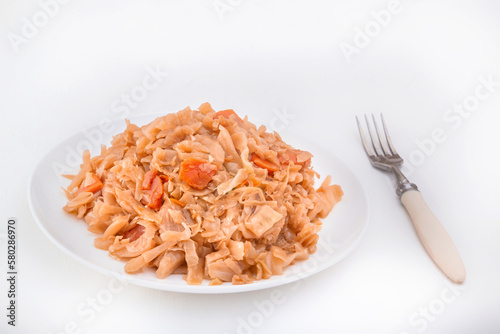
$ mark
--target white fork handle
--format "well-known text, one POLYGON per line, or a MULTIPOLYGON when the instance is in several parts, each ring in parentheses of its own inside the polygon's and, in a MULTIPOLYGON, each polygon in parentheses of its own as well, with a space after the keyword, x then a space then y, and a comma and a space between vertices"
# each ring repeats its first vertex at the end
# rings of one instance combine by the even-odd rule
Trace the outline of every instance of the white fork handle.
POLYGON ((417 233, 425 249, 436 264, 443 272, 446 276, 456 283, 460 283, 464 282, 466 275, 465 267, 459 254, 452 240, 444 228, 426 204, 420 192, 416 190, 409 190, 402 194, 401 201, 405 207, 411 218, 417 233))

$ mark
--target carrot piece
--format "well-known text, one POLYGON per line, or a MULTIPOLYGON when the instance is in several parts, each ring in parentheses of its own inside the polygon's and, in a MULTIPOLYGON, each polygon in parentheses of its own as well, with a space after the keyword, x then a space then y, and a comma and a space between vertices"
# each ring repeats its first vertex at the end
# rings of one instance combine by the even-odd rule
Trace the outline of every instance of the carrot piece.
POLYGON ((94 173, 90 173, 92 178, 92 183, 86 186, 81 188, 77 191, 75 195, 77 195, 82 192, 90 192, 95 193, 103 188, 103 184, 99 178, 94 173))
POLYGON ((136 226, 131 229, 127 231, 123 234, 123 239, 129 239, 129 242, 132 242, 136 240, 144 233, 145 229, 146 228, 142 225, 138 224, 136 226))
POLYGON ((182 207, 186 206, 185 205, 184 203, 174 198, 169 198, 170 202, 174 204, 176 204, 182 207))
POLYGON ((214 118, 222 117, 227 119, 231 119, 230 115, 234 115, 234 119, 237 123, 242 124, 243 122, 243 120, 231 109, 226 109, 228 110, 223 110, 219 111, 214 114, 214 118))
POLYGON ((194 158, 188 158, 181 163, 179 175, 181 179, 190 186, 197 189, 201 190, 205 188, 212 179, 217 171, 218 167, 215 165, 206 161, 194 158))
POLYGON ((267 171, 271 174, 275 172, 280 170, 280 166, 267 160, 262 159, 258 156, 256 154, 252 154, 251 159, 251 161, 255 163, 256 166, 269 170, 267 171))
POLYGON ((252 177, 251 176, 250 181, 254 187, 259 186, 261 183, 256 179, 252 177))
POLYGON ((168 176, 161 174, 163 175, 159 175, 160 178, 163 182, 164 183, 168 182, 170 180, 168 176))

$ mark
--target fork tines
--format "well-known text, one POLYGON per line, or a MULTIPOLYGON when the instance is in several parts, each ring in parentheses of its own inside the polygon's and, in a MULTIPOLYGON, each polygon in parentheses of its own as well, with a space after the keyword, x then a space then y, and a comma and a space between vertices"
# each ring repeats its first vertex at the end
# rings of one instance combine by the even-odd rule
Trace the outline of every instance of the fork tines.
POLYGON ((380 114, 380 118, 383 126, 384 134, 382 135, 379 129, 375 116, 372 114, 372 119, 375 130, 376 136, 375 135, 370 124, 368 116, 365 114, 364 116, 366 124, 371 141, 371 146, 369 143, 362 128, 361 123, 356 115, 356 119, 360 135, 364 148, 366 152, 369 157, 380 156, 389 156, 398 155, 393 145, 384 119, 383 114, 380 114))

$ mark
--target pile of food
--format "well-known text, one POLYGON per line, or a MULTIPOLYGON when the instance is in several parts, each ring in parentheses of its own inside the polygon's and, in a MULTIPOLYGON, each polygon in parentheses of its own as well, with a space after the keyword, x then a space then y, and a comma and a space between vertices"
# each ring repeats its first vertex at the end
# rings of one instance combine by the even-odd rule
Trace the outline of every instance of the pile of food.
POLYGON ((245 118, 241 118, 232 110, 214 111, 209 103, 204 103, 196 110, 187 109, 161 117, 141 127, 128 122, 124 132, 114 136, 110 147, 102 146, 100 155, 92 157, 88 151, 84 152, 80 172, 70 177, 71 183, 65 190, 68 200, 63 209, 85 219, 89 231, 100 235, 95 240, 95 247, 105 250, 114 258, 126 260, 125 269, 126 273, 136 273, 147 267, 156 270, 157 278, 164 278, 172 274, 183 274, 188 284, 200 284, 207 278, 212 286, 228 282, 243 284, 281 274, 284 268, 308 257, 315 252, 322 218, 326 217, 344 193, 339 185, 330 185, 331 177, 326 177, 319 188, 314 189, 314 179, 319 176, 311 167, 311 153, 288 146, 276 132, 269 134, 264 126, 257 127, 245 118))

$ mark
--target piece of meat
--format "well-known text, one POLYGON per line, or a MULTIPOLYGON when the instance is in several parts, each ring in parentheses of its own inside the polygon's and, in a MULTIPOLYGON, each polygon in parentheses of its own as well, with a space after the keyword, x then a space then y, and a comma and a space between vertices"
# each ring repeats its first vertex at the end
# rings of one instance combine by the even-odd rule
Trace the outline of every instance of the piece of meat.
POLYGON ((132 242, 136 240, 145 232, 145 228, 143 225, 137 224, 136 226, 131 229, 127 231, 123 234, 123 239, 129 239, 129 242, 132 242))

